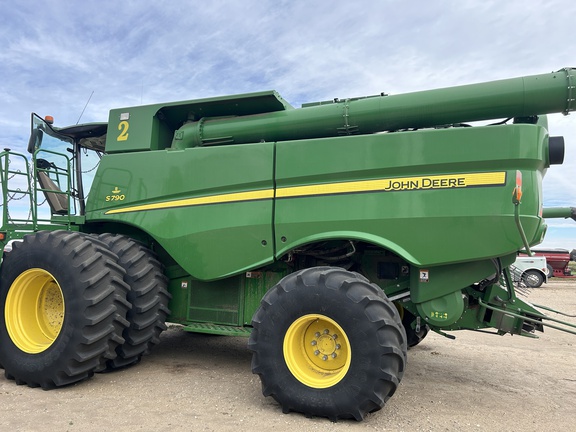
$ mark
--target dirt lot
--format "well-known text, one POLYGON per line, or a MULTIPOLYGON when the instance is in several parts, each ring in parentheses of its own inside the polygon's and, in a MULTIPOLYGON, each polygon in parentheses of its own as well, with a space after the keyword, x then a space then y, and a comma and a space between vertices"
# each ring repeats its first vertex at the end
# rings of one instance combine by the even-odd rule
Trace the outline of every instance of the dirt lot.
MULTIPOLYGON (((432 333, 417 347, 409 351, 408 367, 398 391, 382 410, 368 416, 364 422, 343 421, 332 423, 324 419, 310 419, 295 413, 284 415, 274 400, 262 396, 258 377, 250 373, 251 354, 246 347, 247 339, 190 334, 174 327, 164 333, 161 344, 137 366, 110 374, 101 374, 88 381, 66 388, 48 392, 17 385, 0 377, 1 431, 234 431, 243 430, 306 431, 374 430, 385 431, 485 431, 538 430, 573 431, 576 418, 576 336, 550 329, 537 340, 508 335, 502 337, 471 332, 456 332, 457 339, 453 341, 432 333)), ((570 282, 554 280, 540 288, 531 291, 529 301, 554 307, 576 315, 576 280, 570 282)))

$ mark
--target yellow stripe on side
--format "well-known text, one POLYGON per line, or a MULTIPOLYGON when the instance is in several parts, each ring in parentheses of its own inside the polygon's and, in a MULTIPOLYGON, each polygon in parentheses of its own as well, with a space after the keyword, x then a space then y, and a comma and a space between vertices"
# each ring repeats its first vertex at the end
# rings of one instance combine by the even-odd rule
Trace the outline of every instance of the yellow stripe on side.
POLYGON ((304 196, 352 193, 378 191, 395 191, 441 189, 460 188, 479 186, 487 186, 504 185, 506 181, 506 172, 494 172, 490 173, 480 173, 413 177, 395 178, 339 183, 322 184, 303 186, 281 188, 277 189, 276 198, 284 198, 304 196))
MULTIPOLYGON (((356 181, 280 188, 276 189, 276 198, 287 198, 350 193, 399 191, 462 188, 481 186, 493 186, 506 185, 506 172, 492 172, 490 173, 478 173, 412 177, 356 181)), ((249 201, 254 200, 270 199, 274 198, 274 189, 217 195, 141 205, 109 210, 104 214, 118 214, 131 212, 173 208, 202 205, 249 201)))
POLYGON ((172 201, 155 203, 110 210, 104 213, 107 214, 116 214, 139 211, 163 209, 181 207, 225 203, 247 201, 253 200, 270 199, 274 197, 274 189, 267 189, 265 190, 253 191, 209 196, 196 198, 192 198, 172 201))

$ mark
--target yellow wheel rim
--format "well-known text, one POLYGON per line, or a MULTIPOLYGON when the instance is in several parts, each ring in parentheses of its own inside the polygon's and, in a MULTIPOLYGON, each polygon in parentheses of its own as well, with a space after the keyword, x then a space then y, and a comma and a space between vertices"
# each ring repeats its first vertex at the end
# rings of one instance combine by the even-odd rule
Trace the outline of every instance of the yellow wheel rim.
POLYGON ((62 329, 65 309, 63 293, 58 283, 50 273, 42 269, 34 268, 24 272, 15 279, 10 288, 7 297, 5 307, 5 320, 8 333, 13 343, 21 350, 30 354, 35 354, 43 352, 53 344, 62 329))
POLYGON ((291 373, 302 383, 313 388, 329 388, 342 380, 348 371, 351 363, 351 352, 348 337, 341 327, 332 319, 322 315, 310 314, 301 317, 292 323, 285 335, 283 346, 284 359, 291 373))

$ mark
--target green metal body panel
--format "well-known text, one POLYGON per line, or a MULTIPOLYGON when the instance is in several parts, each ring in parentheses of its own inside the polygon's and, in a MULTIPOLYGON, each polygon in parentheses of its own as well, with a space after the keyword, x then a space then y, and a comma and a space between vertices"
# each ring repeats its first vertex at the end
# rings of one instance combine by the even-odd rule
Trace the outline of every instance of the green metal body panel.
MULTIPOLYGON (((263 296, 269 288, 275 285, 287 273, 282 271, 256 271, 216 281, 209 282, 199 281, 189 277, 171 279, 169 290, 173 294, 170 305, 171 313, 171 321, 184 324, 199 323, 206 325, 229 326, 236 328, 251 325, 251 320, 263 296)), ((195 327, 194 331, 211 332, 209 327, 195 327)), ((226 334, 230 333, 218 327, 217 334, 226 334)), ((233 334, 239 330, 232 330, 233 334)))
POLYGON ((254 144, 239 148, 225 147, 154 151, 105 155, 102 159, 86 207, 86 219, 88 223, 109 221, 132 225, 141 229, 154 238, 180 266, 195 278, 205 280, 221 278, 273 262, 272 212, 273 200, 246 200, 207 204, 181 204, 183 200, 210 196, 225 197, 231 194, 273 189, 274 147, 268 144, 254 144), (150 204, 158 204, 157 208, 116 214, 105 214, 111 210, 132 206, 144 206, 150 204))
POLYGON ((399 134, 379 134, 360 137, 279 143, 277 153, 276 182, 278 190, 305 185, 384 179, 382 189, 372 192, 352 189, 357 185, 352 183, 349 193, 315 195, 304 197, 277 199, 275 210, 275 231, 278 256, 302 244, 328 238, 350 238, 366 240, 391 250, 416 266, 427 266, 504 256, 517 250, 519 238, 515 227, 511 197, 517 170, 522 170, 525 194, 522 205, 524 227, 532 243, 537 243, 541 221, 538 215, 542 204, 541 181, 547 153, 546 130, 533 125, 416 131, 399 134), (430 179, 434 176, 442 177, 451 174, 464 177, 469 173, 506 172, 505 183, 474 187, 445 186, 430 179), (442 244, 442 248, 430 247, 442 244))
MULTIPOLYGON (((463 287, 468 286, 482 279, 495 272, 494 264, 491 259, 480 260, 436 266, 422 267, 417 271, 411 272, 411 278, 410 282, 411 292, 411 301, 415 303, 423 303, 436 298, 442 297, 453 292, 455 287, 463 287)), ((512 264, 516 256, 516 252, 499 258, 507 265, 512 264)))

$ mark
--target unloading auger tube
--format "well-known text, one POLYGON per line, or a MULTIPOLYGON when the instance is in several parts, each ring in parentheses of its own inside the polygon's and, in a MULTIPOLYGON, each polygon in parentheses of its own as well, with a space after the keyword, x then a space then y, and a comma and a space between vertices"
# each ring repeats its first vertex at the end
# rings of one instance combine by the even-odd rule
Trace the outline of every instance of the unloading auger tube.
POLYGON ((547 219, 550 218, 562 218, 566 219, 570 218, 576 222, 576 207, 556 207, 552 208, 543 208, 543 218, 547 219))
POLYGON ((556 72, 468 85, 388 96, 383 94, 369 97, 306 104, 301 109, 293 109, 287 103, 284 110, 244 116, 216 118, 205 117, 197 118, 193 115, 177 132, 172 147, 183 148, 200 146, 292 140, 362 134, 449 125, 467 122, 506 118, 522 118, 551 113, 569 113, 576 108, 576 68, 564 68, 556 72))

